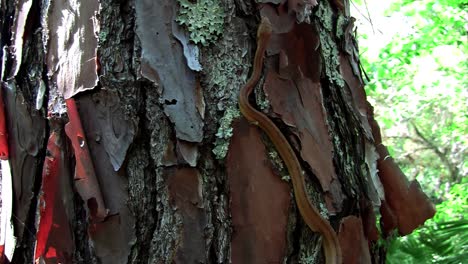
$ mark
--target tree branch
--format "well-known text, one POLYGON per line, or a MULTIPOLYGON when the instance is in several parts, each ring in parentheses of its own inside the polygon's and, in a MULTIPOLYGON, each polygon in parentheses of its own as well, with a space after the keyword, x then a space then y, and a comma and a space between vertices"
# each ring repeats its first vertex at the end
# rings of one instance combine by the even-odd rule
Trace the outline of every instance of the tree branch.
POLYGON ((446 166, 450 173, 450 178, 452 182, 457 183, 459 182, 459 176, 458 178, 459 173, 458 168, 448 159, 446 154, 439 149, 433 142, 423 135, 423 134, 413 122, 409 122, 413 127, 417 136, 423 141, 425 145, 431 149, 441 160, 444 165, 446 166))

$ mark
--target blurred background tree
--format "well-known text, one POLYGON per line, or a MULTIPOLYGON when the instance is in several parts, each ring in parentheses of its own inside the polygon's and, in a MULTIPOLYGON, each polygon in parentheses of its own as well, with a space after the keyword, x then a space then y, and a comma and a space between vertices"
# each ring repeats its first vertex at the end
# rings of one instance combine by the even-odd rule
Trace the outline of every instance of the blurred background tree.
POLYGON ((368 99, 375 107, 376 118, 381 126, 385 144, 389 147, 390 152, 410 180, 417 179, 436 205, 438 211, 435 217, 409 236, 392 240, 388 246, 388 263, 468 263, 468 152, 468 47, 467 40, 468 0, 423 0, 419 1, 399 0, 385 2, 373 0, 354 0, 352 4, 353 13, 357 20, 360 55, 364 69, 369 77, 366 89, 368 99))

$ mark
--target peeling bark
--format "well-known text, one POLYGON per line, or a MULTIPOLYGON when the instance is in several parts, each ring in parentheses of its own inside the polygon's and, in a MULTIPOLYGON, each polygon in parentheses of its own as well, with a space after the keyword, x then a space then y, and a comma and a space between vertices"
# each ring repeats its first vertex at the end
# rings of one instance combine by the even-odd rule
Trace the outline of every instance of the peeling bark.
POLYGON ((231 208, 233 235, 231 244, 232 250, 231 262, 236 263, 280 263, 285 258, 286 250, 286 233, 288 213, 290 198, 288 185, 280 179, 270 163, 258 129, 247 123, 244 118, 234 125, 234 135, 230 144, 230 150, 226 161, 227 173, 229 181, 231 202, 231 208))
POLYGON ((51 1, 46 8, 42 17, 45 29, 48 34, 44 38, 47 42, 43 44, 47 49, 47 66, 48 74, 52 79, 56 85, 60 94, 66 99, 86 90, 94 89, 98 82, 97 70, 98 64, 96 53, 97 49, 97 35, 99 32, 99 27, 97 18, 99 6, 99 2, 95 0, 84 3, 80 1, 72 0, 68 1, 51 1))

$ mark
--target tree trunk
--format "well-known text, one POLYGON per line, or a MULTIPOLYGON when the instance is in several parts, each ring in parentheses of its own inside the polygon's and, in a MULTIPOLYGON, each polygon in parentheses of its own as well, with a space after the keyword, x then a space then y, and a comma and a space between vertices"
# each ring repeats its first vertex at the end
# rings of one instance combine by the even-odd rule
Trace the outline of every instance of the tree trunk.
POLYGON ((385 239, 392 229, 406 235, 435 212, 416 183, 408 183, 391 159, 387 159, 370 106, 366 101, 348 1, 266 1, 220 0, 53 1, 17 0, 0 2, 2 56, 1 77, 8 141, 7 158, 11 167, 13 191, 12 220, 16 242, 6 240, 4 245, 16 245, 12 259, 6 253, 3 262, 30 263, 37 260, 53 263, 325 263, 322 247, 328 238, 310 229, 297 207, 291 181, 292 176, 278 150, 278 145, 259 127, 248 122, 239 110, 238 96, 253 70, 253 62, 258 39, 256 33, 261 17, 269 18, 273 32, 267 47, 260 80, 250 103, 271 119, 289 142, 302 168, 308 199, 320 211, 322 221, 330 224, 339 242, 343 263, 384 263, 385 249, 377 241, 380 234, 385 239), (381 210, 382 234, 377 233, 375 213, 381 210))

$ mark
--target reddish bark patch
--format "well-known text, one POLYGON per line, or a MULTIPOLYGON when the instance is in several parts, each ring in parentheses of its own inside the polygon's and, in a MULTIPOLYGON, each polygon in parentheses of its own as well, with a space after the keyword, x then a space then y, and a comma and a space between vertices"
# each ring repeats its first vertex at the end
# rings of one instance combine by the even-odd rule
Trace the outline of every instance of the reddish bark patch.
POLYGON ((341 54, 340 59, 340 71, 346 83, 349 87, 351 92, 354 103, 358 107, 360 114, 364 115, 366 114, 367 106, 366 93, 365 95, 364 85, 358 76, 356 76, 352 69, 347 55, 341 54))
POLYGON ((422 191, 418 182, 414 181, 409 182, 401 170, 390 156, 387 149, 384 145, 380 144, 377 148, 380 157, 378 163, 379 177, 384 187, 386 204, 389 206, 382 209, 382 221, 385 228, 384 231, 387 234, 394 225, 388 223, 396 223, 400 235, 405 235, 410 233, 416 228, 424 223, 428 219, 433 217, 435 213, 435 208, 426 195, 422 191))
POLYGON ((342 197, 341 188, 336 176, 333 164, 333 146, 330 140, 326 123, 320 84, 314 83, 309 79, 304 77, 299 77, 292 80, 284 79, 270 69, 267 75, 264 87, 265 92, 269 99, 274 113, 278 115, 286 125, 296 128, 292 131, 300 140, 298 150, 300 152, 302 159, 308 163, 312 171, 319 181, 323 190, 331 194, 334 207, 330 207, 330 212, 335 212, 341 208, 342 197))
POLYGON ((398 225, 398 221, 396 217, 386 201, 382 201, 381 208, 380 206, 381 221, 381 225, 383 232, 385 236, 387 235, 393 230, 397 229, 398 225))
POLYGON ((89 152, 88 145, 78 112, 74 98, 71 98, 66 100, 69 122, 65 126, 66 133, 72 144, 76 161, 75 174, 74 178, 77 191, 88 206, 92 219, 97 220, 102 220, 107 216, 107 212, 97 179, 89 152))
POLYGON ((248 123, 243 117, 240 121, 235 122, 226 163, 228 178, 230 188, 231 210, 233 230, 231 260, 233 264, 248 263, 282 263, 286 250, 286 232, 289 206, 290 202, 290 188, 275 172, 267 158, 267 154, 258 129, 248 123))
POLYGON ((382 139, 380 129, 380 127, 377 122, 374 118, 374 110, 372 105, 368 102, 367 103, 368 122, 371 128, 375 146, 377 146, 382 143, 382 139))
POLYGON ((60 150, 56 144, 56 134, 54 131, 50 137, 47 146, 47 156, 44 163, 42 186, 42 192, 39 197, 40 219, 37 235, 37 240, 35 252, 35 261, 40 257, 44 257, 46 246, 52 225, 54 210, 54 206, 57 186, 58 172, 58 164, 61 158, 60 150))
POLYGON ((271 23, 275 33, 277 34, 290 32, 293 28, 296 23, 296 18, 294 12, 288 12, 287 4, 283 3, 276 7, 272 5, 266 4, 261 5, 261 15, 269 18, 270 22, 271 23))
POLYGON ((5 246, 4 245, 0 245, 0 262, 1 264, 6 263, 4 262, 8 260, 7 259, 4 253, 5 246))
POLYGON ((363 230, 366 238, 370 241, 375 242, 377 241, 379 237, 379 233, 376 224, 377 221, 376 216, 374 212, 372 204, 369 200, 363 199, 361 201, 361 216, 363 224, 363 230))
POLYGON ((297 13, 300 12, 304 12, 304 10, 308 7, 313 7, 317 5, 317 0, 290 0, 286 3, 288 3, 288 9, 293 11, 297 13))
POLYGON ((340 226, 339 237, 341 248, 342 249, 343 263, 350 264, 360 264, 371 263, 371 259, 367 240, 365 236, 363 231, 361 219, 352 215, 347 217, 343 218, 340 226))
POLYGON ((114 215, 108 216, 104 222, 91 222, 88 229, 96 254, 101 263, 111 263, 122 264, 127 263, 129 248, 132 241, 128 241, 122 242, 126 237, 128 233, 128 228, 120 215, 114 215))
POLYGON ((270 103, 275 117, 279 117, 283 123, 290 127, 289 132, 296 136, 298 143, 293 145, 319 181, 322 188, 326 193, 326 198, 328 209, 332 214, 341 210, 343 197, 340 185, 333 164, 333 145, 329 136, 326 120, 327 116, 325 111, 320 83, 321 64, 319 48, 319 37, 317 31, 308 24, 296 24, 294 18, 284 10, 284 6, 280 5, 276 8, 264 6, 261 13, 271 21, 273 29, 273 35, 266 52, 271 58, 267 61, 270 65, 264 86, 264 90, 270 103), (288 32, 280 21, 288 21, 292 23, 288 32))
MULTIPOLYGON (((314 83, 320 83, 321 64, 320 53, 318 48, 320 43, 318 34, 315 29, 308 24, 295 24, 289 32, 280 34, 276 33, 281 31, 280 25, 276 26, 276 24, 272 23, 273 29, 273 33, 267 49, 267 53, 269 56, 279 54, 281 51, 284 52, 283 61, 279 61, 279 71, 278 71, 282 78, 291 79, 297 78, 298 74, 309 79, 314 83)), ((270 17, 268 13, 264 14, 272 21, 279 19, 279 17, 270 17)), ((286 14, 281 15, 286 16, 286 14)))
POLYGON ((7 133, 6 122, 5 107, 3 99, 3 87, 0 87, 0 159, 4 160, 8 160, 9 153, 8 148, 8 138, 7 133))
POLYGON ((168 187, 171 204, 179 210, 183 220, 182 241, 178 246, 176 255, 174 259, 175 263, 203 263, 205 260, 205 245, 204 230, 206 226, 206 216, 203 207, 202 188, 199 174, 195 168, 179 168, 178 169, 168 170, 168 187))
POLYGON ((367 111, 368 109, 367 104, 366 94, 364 89, 364 85, 359 76, 354 72, 350 61, 349 56, 341 54, 340 59, 340 70, 343 77, 347 85, 347 89, 343 89, 345 93, 349 90, 351 94, 350 98, 354 104, 351 103, 351 100, 347 100, 352 106, 356 115, 361 122, 361 126, 365 132, 367 137, 371 139, 372 131, 367 118, 368 114, 367 111))
POLYGON ((5 253, 4 251, 5 247, 4 245, 0 245, 0 264, 10 264, 10 262, 6 256, 5 257, 5 253))
POLYGON ((195 167, 197 162, 198 156, 198 147, 196 143, 189 142, 181 140, 177 140, 177 146, 176 150, 177 150, 178 157, 180 157, 180 163, 183 164, 187 164, 191 166, 191 167, 195 167))
POLYGON ((44 163, 42 183, 42 191, 39 197, 39 211, 40 215, 38 229, 36 239, 37 239, 34 258, 38 263, 40 259, 47 263, 68 263, 72 261, 72 255, 74 251, 72 232, 67 211, 74 210, 65 206, 71 201, 69 193, 71 192, 68 168, 65 163, 63 146, 59 141, 59 136, 57 132, 52 132, 47 145, 47 155, 44 163))

